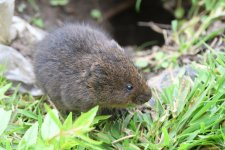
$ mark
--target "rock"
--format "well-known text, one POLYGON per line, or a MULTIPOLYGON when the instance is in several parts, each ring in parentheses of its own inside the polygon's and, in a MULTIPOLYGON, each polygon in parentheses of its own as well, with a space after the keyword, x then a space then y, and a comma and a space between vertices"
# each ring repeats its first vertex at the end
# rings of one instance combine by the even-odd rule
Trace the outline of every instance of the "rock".
POLYGON ((195 70, 191 68, 192 67, 188 65, 182 68, 172 69, 168 69, 162 72, 162 73, 151 78, 147 81, 148 86, 157 90, 158 91, 162 92, 164 88, 168 87, 172 84, 174 79, 178 78, 180 76, 188 76, 193 80, 194 80, 196 76, 196 72, 195 70))
POLYGON ((14 49, 8 46, 5 46, 0 44, 0 64, 7 68, 4 74, 7 79, 12 81, 13 82, 13 86, 15 87, 19 84, 20 84, 19 91, 23 93, 29 93, 34 96, 42 95, 43 94, 41 90, 34 85, 35 81, 35 76, 33 71, 33 67, 30 61, 27 59, 17 51, 14 49))
POLYGON ((14 0, 0 0, 0 11, 1 9, 0 16, 0 43, 2 43, 6 44, 10 42, 10 29, 13 15, 14 11, 14 0))
POLYGON ((22 19, 18 17, 14 16, 13 19, 11 27, 11 41, 13 41, 11 44, 12 47, 18 50, 21 54, 25 56, 32 57, 33 50, 33 46, 39 41, 44 38, 44 37, 47 33, 46 32, 42 30, 32 26, 28 23, 22 19))

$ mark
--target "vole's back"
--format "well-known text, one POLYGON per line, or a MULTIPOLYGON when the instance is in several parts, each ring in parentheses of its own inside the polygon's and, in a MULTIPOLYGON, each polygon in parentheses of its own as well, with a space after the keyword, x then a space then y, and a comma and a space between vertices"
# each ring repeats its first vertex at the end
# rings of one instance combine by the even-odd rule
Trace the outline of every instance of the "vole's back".
MULTIPOLYGON (((89 26, 76 24, 77 25, 68 25, 58 29, 54 32, 48 35, 37 47, 34 59, 35 72, 38 85, 48 94, 53 102, 59 109, 73 111, 84 111, 95 105, 99 105, 103 107, 107 107, 113 104, 125 104, 130 103, 128 100, 129 95, 123 91, 121 86, 125 87, 132 82, 132 84, 144 84, 137 86, 142 87, 143 91, 138 94, 150 96, 146 85, 134 66, 124 54, 121 47, 102 32, 89 26), (112 90, 116 90, 117 94, 113 93, 112 90)), ((135 98, 129 98, 130 101, 135 98)))

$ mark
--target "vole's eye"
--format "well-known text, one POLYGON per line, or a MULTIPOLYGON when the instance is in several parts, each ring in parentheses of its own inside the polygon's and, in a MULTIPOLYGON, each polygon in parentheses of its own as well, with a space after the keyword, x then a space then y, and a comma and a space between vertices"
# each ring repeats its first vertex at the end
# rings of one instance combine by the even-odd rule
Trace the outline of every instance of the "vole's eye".
POLYGON ((127 84, 126 87, 127 90, 130 91, 134 88, 133 87, 131 84, 127 84))

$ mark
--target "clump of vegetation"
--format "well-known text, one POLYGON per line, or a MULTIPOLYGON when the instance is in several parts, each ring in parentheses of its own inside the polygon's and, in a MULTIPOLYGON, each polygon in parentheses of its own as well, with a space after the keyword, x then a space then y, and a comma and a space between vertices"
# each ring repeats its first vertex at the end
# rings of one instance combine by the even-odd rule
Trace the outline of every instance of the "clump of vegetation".
MULTIPOLYGON (((225 27, 223 22, 225 15, 225 5, 224 0, 196 0, 188 1, 182 0, 178 2, 177 11, 183 13, 178 15, 183 17, 179 17, 171 22, 171 29, 168 27, 165 29, 159 25, 152 23, 141 23, 141 25, 150 26, 154 30, 164 35, 165 43, 162 47, 158 47, 155 51, 152 51, 150 55, 146 56, 145 63, 148 63, 154 71, 156 70, 164 69, 169 67, 173 68, 188 63, 183 61, 183 58, 192 58, 198 61, 197 55, 201 54, 206 51, 205 42, 213 48, 224 47, 224 43, 223 39, 225 27), (182 6, 182 2, 188 2, 191 4, 190 9, 186 10, 182 6)), ((139 68, 143 68, 141 64, 139 68)))
POLYGON ((194 80, 180 73, 180 79, 175 79, 174 84, 165 89, 162 94, 155 93, 156 102, 154 110, 150 110, 155 113, 143 113, 139 111, 130 114, 113 125, 109 124, 104 127, 104 130, 97 134, 100 141, 104 137, 108 140, 108 144, 113 143, 114 148, 123 149, 133 147, 133 149, 178 149, 182 150, 194 148, 196 149, 205 147, 210 148, 221 149, 225 149, 225 127, 224 123, 225 119, 225 76, 225 52, 211 52, 207 53, 205 62, 201 65, 193 64, 192 66, 197 70, 197 75, 194 80))
MULTIPOLYGON (((179 74, 179 78, 174 79, 173 84, 164 89, 162 93, 154 91, 153 96, 155 100, 154 106, 151 111, 146 110, 143 112, 137 109, 131 111, 126 115, 115 120, 111 119, 106 119, 110 116, 96 116, 98 106, 74 119, 71 112, 65 119, 60 118, 58 112, 45 104, 46 97, 33 97, 29 95, 23 95, 15 91, 11 91, 12 84, 4 78, 2 70, 0 76, 0 149, 50 149, 48 150, 63 149, 115 149, 133 150, 148 149, 152 150, 159 149, 177 149, 181 150, 192 149, 225 149, 225 45, 224 26, 221 26, 221 20, 225 15, 225 3, 221 0, 214 1, 208 0, 193 0, 190 11, 184 13, 180 5, 176 13, 178 19, 172 22, 172 30, 168 32, 168 36, 166 44, 153 55, 155 59, 149 64, 157 69, 178 66, 178 61, 182 56, 202 54, 201 59, 190 64, 195 71, 197 75, 193 78, 185 76, 183 71, 179 74), (218 28, 213 28, 214 25, 218 25, 218 28)), ((135 63, 143 68, 149 67, 147 62, 141 60, 135 63)))
POLYGON ((16 149, 47 149, 51 150, 56 149, 68 149, 79 146, 79 147, 95 149, 102 149, 100 146, 101 142, 89 138, 88 133, 94 129, 93 125, 97 124, 100 120, 107 119, 109 116, 96 117, 98 107, 96 107, 78 117, 74 123, 72 117, 72 113, 69 114, 66 119, 62 122, 60 121, 58 111, 54 109, 50 109, 46 104, 47 115, 43 109, 42 101, 34 101, 34 99, 30 97, 26 100, 26 96, 22 97, 15 92, 14 95, 6 96, 5 92, 11 87, 11 84, 6 81, 3 76, 1 76, 0 101, 1 105, 0 112, 1 121, 0 132, 0 149, 9 149, 7 150, 16 149))
POLYGON ((162 93, 154 93, 156 103, 154 109, 149 112, 143 113, 137 110, 115 121, 109 120, 99 124, 99 120, 107 119, 107 116, 102 116, 96 117, 97 107, 93 108, 88 112, 84 113, 73 122, 71 112, 63 122, 59 120, 58 112, 47 107, 44 109, 42 100, 36 100, 30 96, 23 96, 15 92, 9 95, 5 92, 12 86, 2 75, 0 78, 0 101, 1 105, 0 114, 2 120, 0 131, 0 147, 3 149, 31 149, 35 148, 62 149, 68 149, 72 147, 76 149, 88 148, 95 149, 124 149, 128 148, 137 149, 185 149, 209 147, 214 148, 221 149, 225 148, 225 123, 225 64, 225 52, 210 51, 206 56, 205 62, 201 65, 193 64, 192 66, 197 70, 197 75, 194 80, 181 74, 179 78, 175 80, 174 84, 165 89, 162 93), (97 123, 98 123, 98 130, 93 130, 97 123))

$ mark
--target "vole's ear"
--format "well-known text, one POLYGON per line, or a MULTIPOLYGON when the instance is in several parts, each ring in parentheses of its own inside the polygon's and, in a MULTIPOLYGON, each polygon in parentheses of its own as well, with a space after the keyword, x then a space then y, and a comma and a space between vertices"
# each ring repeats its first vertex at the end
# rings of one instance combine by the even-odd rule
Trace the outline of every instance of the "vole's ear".
POLYGON ((92 64, 90 69, 90 73, 93 74, 97 75, 100 74, 98 75, 102 74, 104 69, 103 68, 100 64, 101 63, 96 62, 92 64))
POLYGON ((103 87, 101 86, 105 79, 105 73, 103 68, 100 64, 96 62, 97 63, 93 63, 90 68, 89 75, 89 79, 88 77, 87 82, 89 86, 90 87, 96 91, 94 92, 99 91, 100 93, 100 90, 101 92, 103 87))
POLYGON ((94 64, 93 62, 90 68, 91 73, 93 71, 97 68, 98 68, 99 64, 100 63, 96 62, 94 64))
POLYGON ((124 49, 120 46, 119 45, 115 40, 111 40, 110 43, 110 44, 112 47, 113 48, 121 50, 123 53, 124 51, 124 49))
POLYGON ((83 77, 87 77, 88 78, 93 77, 94 74, 96 74, 96 72, 100 72, 100 71, 99 67, 100 69, 99 65, 100 67, 99 63, 95 62, 96 63, 91 64, 90 68, 84 71, 86 72, 83 73, 83 77))

